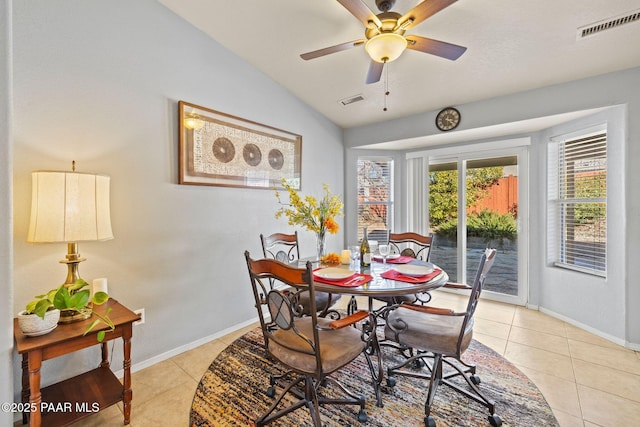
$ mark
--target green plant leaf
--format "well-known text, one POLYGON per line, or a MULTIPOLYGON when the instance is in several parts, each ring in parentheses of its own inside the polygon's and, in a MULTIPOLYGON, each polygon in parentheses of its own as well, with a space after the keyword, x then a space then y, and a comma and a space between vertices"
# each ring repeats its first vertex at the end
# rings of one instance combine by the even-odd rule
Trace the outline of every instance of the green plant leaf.
POLYGON ((81 290, 71 295, 68 301, 68 308, 74 308, 78 310, 84 308, 87 304, 89 300, 90 294, 90 290, 81 290))
POLYGON ((43 300, 38 301, 33 311, 33 313, 44 319, 45 315, 51 304, 48 300, 44 299, 41 299, 43 300))
POLYGON ((72 294, 76 291, 88 285, 88 284, 85 280, 81 279, 77 279, 74 283, 74 284, 68 287, 70 293, 72 294))
POLYGON ((26 306, 25 309, 27 313, 28 314, 33 313, 37 304, 40 301, 36 300, 32 300, 34 301, 30 301, 26 306))
POLYGON ((100 323, 100 319, 96 319, 88 326, 83 334, 83 335, 87 335, 94 327, 100 323))
MULTIPOLYGON (((108 316, 108 315, 112 308, 108 308, 105 313, 104 316, 94 312, 93 313, 97 318, 88 326, 83 335, 87 334, 93 329, 101 322, 110 328, 111 331, 115 330, 115 326, 112 320, 108 316)), ((97 332, 97 341, 100 342, 104 341, 106 331, 102 330, 97 332)))
POLYGON ((46 297, 49 301, 53 303, 56 293, 58 292, 60 288, 55 288, 51 290, 46 294, 46 297))
POLYGON ((67 301, 69 298, 69 293, 66 287, 65 286, 61 286, 58 290, 54 296, 53 301, 54 306, 57 308, 62 310, 68 308, 67 301))
POLYGON ((105 302, 109 299, 109 295, 105 292, 99 291, 94 294, 92 300, 93 303, 99 305, 103 304, 105 302))

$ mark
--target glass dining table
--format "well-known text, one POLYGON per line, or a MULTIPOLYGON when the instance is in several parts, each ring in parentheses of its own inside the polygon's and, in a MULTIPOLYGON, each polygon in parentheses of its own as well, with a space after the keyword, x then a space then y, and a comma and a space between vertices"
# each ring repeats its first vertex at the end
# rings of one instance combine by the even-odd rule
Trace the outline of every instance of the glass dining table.
POLYGON ((358 277, 371 276, 370 280, 362 279, 358 286, 343 286, 339 283, 332 284, 327 281, 318 281, 316 276, 315 286, 317 291, 370 297, 369 299, 376 297, 390 297, 416 294, 434 290, 444 285, 449 279, 447 273, 436 265, 415 259, 405 264, 385 263, 373 261, 370 268, 360 271, 360 267, 353 269, 348 265, 342 265, 338 267, 355 273, 358 277), (420 281, 419 275, 405 274, 402 268, 406 265, 421 266, 434 270, 437 274, 433 274, 425 281, 420 281), (384 274, 391 271, 396 274, 384 274))
MULTIPOLYGON (((371 372, 377 405, 382 408, 381 384, 384 376, 383 362, 376 330, 380 319, 385 317, 385 310, 375 310, 373 306, 375 297, 391 297, 417 294, 431 291, 439 288, 449 281, 449 277, 445 271, 433 264, 416 259, 406 260, 401 263, 397 260, 385 263, 376 261, 374 257, 370 267, 362 270, 357 266, 344 264, 333 267, 326 267, 318 266, 314 271, 315 290, 331 294, 350 295, 351 299, 348 306, 347 314, 351 314, 358 310, 356 296, 368 297, 369 319, 362 324, 363 330, 363 339, 367 341, 368 347, 364 353, 371 372), (417 271, 424 274, 418 276, 417 271), (423 273, 430 270, 428 274, 423 273)), ((308 260, 302 259, 297 263, 301 267, 308 260)))

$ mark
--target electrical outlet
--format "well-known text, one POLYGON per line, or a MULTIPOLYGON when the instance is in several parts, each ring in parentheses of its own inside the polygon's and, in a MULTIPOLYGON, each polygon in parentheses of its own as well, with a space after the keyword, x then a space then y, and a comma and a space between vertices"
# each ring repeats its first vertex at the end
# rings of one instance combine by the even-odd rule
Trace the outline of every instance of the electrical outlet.
POLYGON ((143 308, 141 309, 134 310, 134 314, 135 313, 140 315, 140 320, 133 323, 133 325, 140 325, 145 323, 145 309, 143 308))

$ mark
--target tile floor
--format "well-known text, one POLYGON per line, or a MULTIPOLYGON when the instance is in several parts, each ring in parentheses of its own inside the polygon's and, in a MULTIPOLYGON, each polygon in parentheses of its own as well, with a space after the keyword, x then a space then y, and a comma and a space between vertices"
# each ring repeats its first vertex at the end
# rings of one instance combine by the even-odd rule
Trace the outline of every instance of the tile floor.
MULTIPOLYGON (((629 350, 542 313, 517 306, 482 300, 478 306, 473 337, 503 355, 525 373, 540 389, 549 403, 562 427, 627 426, 638 425, 640 418, 640 353, 629 350)), ((134 394, 131 425, 135 427, 150 426, 187 426, 192 399, 199 380, 211 362, 226 346, 255 326, 250 326, 133 374, 132 379, 134 394)), ((76 424, 82 426, 122 426, 121 406, 113 406, 76 424)), ((455 294, 435 291, 433 304, 437 306, 463 305, 464 300, 455 294)))

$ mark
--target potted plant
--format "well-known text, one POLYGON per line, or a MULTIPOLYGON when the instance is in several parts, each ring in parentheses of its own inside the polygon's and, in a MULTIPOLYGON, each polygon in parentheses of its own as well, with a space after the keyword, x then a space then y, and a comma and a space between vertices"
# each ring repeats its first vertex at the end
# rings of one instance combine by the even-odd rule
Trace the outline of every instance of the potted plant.
POLYGON ((19 326, 23 333, 28 336, 36 336, 43 335, 52 331, 57 325, 60 315, 60 310, 53 306, 53 294, 37 295, 35 299, 27 304, 25 310, 21 311, 17 316, 19 326))
MULTIPOLYGON (((51 290, 45 294, 36 296, 34 300, 30 301, 24 310, 18 314, 19 326, 25 335, 33 336, 45 334, 52 331, 56 326, 62 312, 82 312, 88 314, 87 318, 93 314, 96 318, 88 326, 84 333, 85 335, 95 328, 99 323, 103 323, 113 330, 116 328, 109 317, 110 307, 103 316, 92 310, 93 305, 100 305, 107 301, 109 297, 106 292, 96 292, 90 299, 90 290, 86 288, 88 283, 82 279, 78 279, 72 286, 63 285, 51 290)), ((99 342, 103 342, 106 331, 97 332, 97 338, 99 342)))

